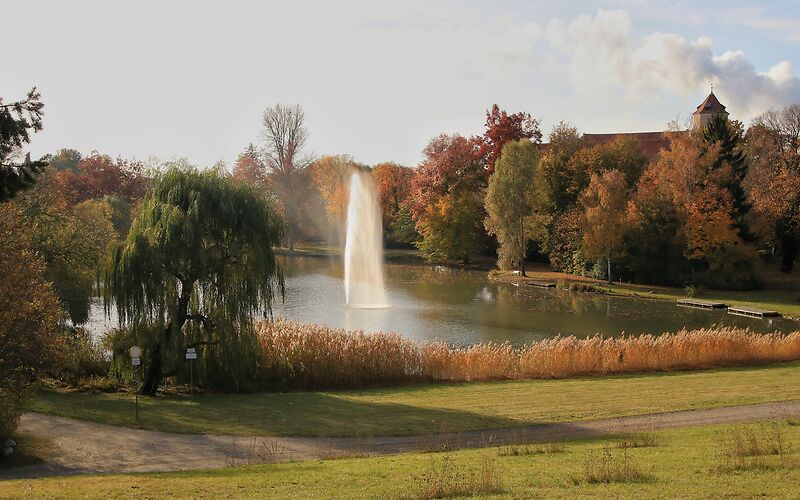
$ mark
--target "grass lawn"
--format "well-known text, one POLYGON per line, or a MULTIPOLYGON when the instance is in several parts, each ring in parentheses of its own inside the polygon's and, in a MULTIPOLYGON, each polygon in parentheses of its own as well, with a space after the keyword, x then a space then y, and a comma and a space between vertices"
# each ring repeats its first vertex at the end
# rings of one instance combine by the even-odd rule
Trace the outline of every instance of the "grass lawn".
POLYGON ((800 427, 792 420, 734 426, 713 426, 649 433, 639 442, 649 446, 621 449, 621 439, 608 438, 567 442, 561 447, 532 446, 512 448, 506 447, 451 452, 257 465, 211 470, 174 473, 64 477, 0 482, 0 497, 119 498, 141 497, 154 498, 432 498, 436 495, 467 496, 472 493, 482 496, 523 498, 546 497, 581 498, 590 496, 633 498, 738 497, 795 497, 800 489, 800 427), (736 435, 759 445, 758 449, 743 450, 732 445, 736 435), (618 478, 610 482, 596 482, 604 472, 618 478), (782 455, 775 448, 780 439, 782 455))
MULTIPOLYGON (((531 281, 576 282, 591 283, 596 288, 611 294, 620 296, 637 297, 674 301, 688 297, 684 288, 649 285, 615 283, 610 285, 602 281, 574 275, 552 271, 541 266, 537 266, 527 272, 527 278, 516 277, 507 271, 493 271, 490 275, 491 279, 510 282, 531 281)), ((776 311, 789 318, 800 318, 800 291, 772 289, 745 291, 730 291, 702 289, 694 296, 697 298, 723 302, 730 305, 754 307, 776 311)))
POLYGON ((199 395, 191 402, 187 396, 140 397, 140 423, 134 420, 134 395, 54 392, 41 392, 28 408, 33 411, 119 425, 174 432, 244 435, 303 436, 358 436, 421 435, 445 431, 508 427, 545 422, 555 422, 733 405, 800 399, 800 361, 760 367, 599 377, 594 378, 427 385, 353 391, 199 395))

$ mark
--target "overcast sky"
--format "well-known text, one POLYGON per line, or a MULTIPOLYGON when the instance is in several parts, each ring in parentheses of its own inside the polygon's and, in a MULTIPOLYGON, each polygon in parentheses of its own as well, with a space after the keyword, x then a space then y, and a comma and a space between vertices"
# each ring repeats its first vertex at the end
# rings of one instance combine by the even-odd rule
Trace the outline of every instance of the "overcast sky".
POLYGON ((706 2, 633 0, 612 2, 568 1, 308 1, 72 1, 0 0, 0 18, 4 48, 0 70, 0 95, 7 101, 22 97, 31 86, 39 86, 45 106, 44 131, 34 135, 31 148, 34 157, 64 147, 138 159, 185 157, 202 167, 223 159, 231 163, 248 142, 259 142, 263 109, 279 102, 303 106, 310 135, 309 150, 316 154, 348 154, 367 164, 388 161, 417 165, 427 140, 442 132, 468 135, 481 132, 485 109, 495 102, 510 112, 524 110, 541 119, 545 134, 559 120, 571 121, 583 132, 661 131, 676 116, 687 117, 707 94, 710 84, 734 117, 746 121, 769 108, 800 102, 800 9, 797 2, 706 2))

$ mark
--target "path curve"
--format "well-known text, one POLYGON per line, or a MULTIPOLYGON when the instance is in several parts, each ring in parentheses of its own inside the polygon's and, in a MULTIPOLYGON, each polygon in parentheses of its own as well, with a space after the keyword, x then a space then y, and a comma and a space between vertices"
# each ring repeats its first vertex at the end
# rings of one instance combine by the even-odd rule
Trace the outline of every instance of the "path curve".
POLYGON ((154 472, 212 468, 253 463, 351 456, 385 455, 395 453, 492 446, 515 443, 534 443, 631 432, 727 423, 741 423, 767 419, 800 417, 800 400, 781 402, 661 413, 571 422, 534 424, 526 427, 470 431, 424 436, 357 438, 319 438, 223 436, 169 433, 123 427, 34 413, 22 415, 19 432, 51 439, 51 451, 45 464, 0 471, 0 479, 23 478, 76 474, 154 472))

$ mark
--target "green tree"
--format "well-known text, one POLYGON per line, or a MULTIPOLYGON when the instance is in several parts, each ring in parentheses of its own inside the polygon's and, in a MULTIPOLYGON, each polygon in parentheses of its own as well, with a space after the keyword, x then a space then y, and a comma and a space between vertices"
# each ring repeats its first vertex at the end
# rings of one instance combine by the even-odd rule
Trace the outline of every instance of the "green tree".
POLYGON ((106 307, 115 304, 121 324, 131 325, 154 337, 142 339, 146 347, 146 368, 141 392, 154 395, 163 378, 180 370, 183 350, 190 346, 211 346, 202 353, 206 361, 220 370, 226 370, 227 380, 238 385, 257 357, 253 318, 254 314, 270 312, 276 291, 283 293, 283 278, 272 251, 283 235, 284 226, 265 194, 254 187, 235 181, 217 169, 201 171, 183 163, 171 165, 154 179, 152 189, 140 203, 126 240, 114 247, 104 282, 106 307))
POLYGON ((418 244, 418 248, 432 261, 458 260, 467 265, 471 256, 476 254, 480 248, 480 229, 477 223, 482 217, 482 200, 479 194, 463 191, 457 191, 438 198, 434 204, 428 206, 424 214, 416 223, 417 227, 423 238, 418 244))
POLYGON ((88 321, 89 308, 98 269, 107 253, 110 243, 117 237, 112 224, 112 208, 102 200, 88 200, 71 207, 59 194, 52 170, 48 168, 37 183, 14 201, 21 209, 28 225, 33 246, 44 258, 46 263, 45 278, 51 281, 64 309, 75 326, 88 321))
POLYGON ((719 145, 719 151, 715 168, 720 169, 726 167, 730 167, 730 174, 725 176, 726 180, 721 186, 729 191, 733 202, 733 211, 732 215, 741 236, 748 240, 750 236, 745 225, 745 217, 751 208, 743 184, 748 168, 747 158, 744 151, 743 128, 741 123, 737 121, 729 121, 725 115, 715 113, 702 131, 703 141, 708 145, 719 145))
POLYGON ((4 104, 0 97, 0 203, 12 198, 20 191, 28 187, 34 183, 38 174, 42 172, 47 163, 47 158, 32 162, 28 153, 22 162, 18 163, 23 145, 30 142, 30 131, 36 132, 42 130, 43 104, 40 99, 40 94, 35 87, 27 95, 24 100, 4 104))
POLYGON ((529 242, 537 230, 535 223, 533 199, 534 179, 538 157, 536 146, 529 140, 508 142, 503 148, 502 153, 489 180, 485 201, 486 216, 485 227, 489 233, 497 237, 499 245, 499 255, 498 264, 501 269, 517 268, 525 276, 524 262, 529 242))

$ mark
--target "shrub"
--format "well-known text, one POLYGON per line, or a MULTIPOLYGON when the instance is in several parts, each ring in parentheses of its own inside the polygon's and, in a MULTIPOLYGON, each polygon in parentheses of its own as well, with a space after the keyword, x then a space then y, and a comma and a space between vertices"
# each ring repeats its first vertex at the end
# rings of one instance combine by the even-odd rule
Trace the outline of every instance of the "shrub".
POLYGON ((588 453, 584 462, 584 477, 587 482, 592 483, 635 482, 642 482, 650 479, 629 456, 628 448, 612 448, 609 444, 598 450, 593 450, 588 453))
POLYGON ((772 421, 754 425, 742 425, 733 427, 730 431, 723 433, 719 436, 719 448, 717 470, 724 472, 784 467, 795 464, 789 457, 793 452, 792 445, 788 441, 780 421, 772 421))
POLYGON ((71 385, 77 385, 84 380, 108 375, 110 366, 110 354, 97 342, 92 338, 90 333, 82 328, 64 328, 59 336, 60 346, 55 361, 48 370, 49 375, 71 385))
POLYGON ((460 468, 453 461, 448 454, 438 464, 432 463, 429 469, 425 471, 419 476, 415 478, 418 492, 413 497, 422 500, 435 499, 452 497, 479 496, 502 493, 503 488, 501 479, 498 475, 497 469, 492 458, 484 455, 478 469, 460 468))

